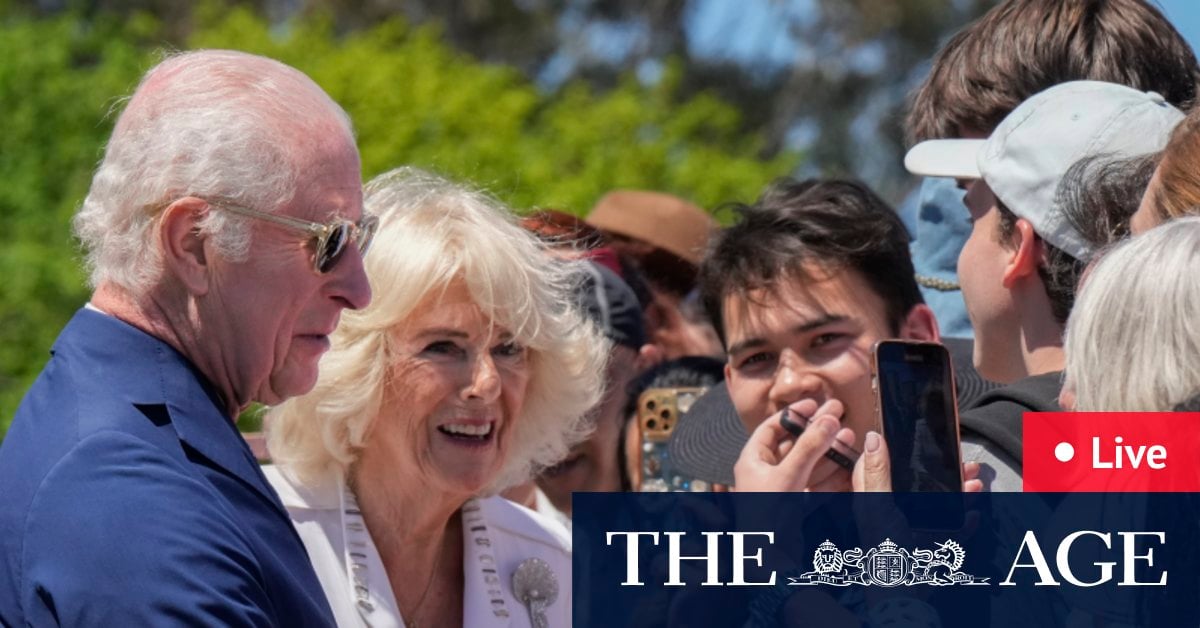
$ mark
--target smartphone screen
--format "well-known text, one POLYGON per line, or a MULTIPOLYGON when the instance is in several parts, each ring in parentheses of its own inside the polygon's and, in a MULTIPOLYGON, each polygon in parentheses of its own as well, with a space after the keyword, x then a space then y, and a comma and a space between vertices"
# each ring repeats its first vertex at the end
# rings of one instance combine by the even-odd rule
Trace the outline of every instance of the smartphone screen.
POLYGON ((960 446, 952 367, 947 350, 941 344, 895 341, 884 341, 877 344, 875 353, 877 406, 883 434, 889 449, 893 490, 899 492, 960 492, 962 485, 960 446))

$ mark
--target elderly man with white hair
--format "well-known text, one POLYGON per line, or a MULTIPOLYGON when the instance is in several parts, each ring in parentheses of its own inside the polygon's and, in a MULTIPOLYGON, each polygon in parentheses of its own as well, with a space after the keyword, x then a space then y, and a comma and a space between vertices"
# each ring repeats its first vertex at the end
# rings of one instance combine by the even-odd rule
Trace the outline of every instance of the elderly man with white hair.
POLYGON ((361 263, 374 231, 375 219, 363 214, 360 163, 350 123, 344 111, 304 74, 277 61, 238 52, 203 51, 172 56, 147 73, 118 120, 86 199, 75 219, 75 230, 85 247, 94 293, 57 338, 46 367, 24 398, 0 450, 0 625, 332 625, 332 616, 300 540, 233 421, 250 402, 277 403, 313 388, 318 364, 343 309, 367 306, 371 294, 361 263))

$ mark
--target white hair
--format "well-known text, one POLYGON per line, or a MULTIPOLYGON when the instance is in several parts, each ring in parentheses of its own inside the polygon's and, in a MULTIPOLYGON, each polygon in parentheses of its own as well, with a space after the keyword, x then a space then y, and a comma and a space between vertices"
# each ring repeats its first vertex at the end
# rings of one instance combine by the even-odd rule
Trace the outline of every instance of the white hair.
POLYGON ((1121 244, 1104 255, 1085 280, 1069 320, 1065 342, 1067 386, 1073 389, 1077 411, 1168 411, 1200 390, 1200 299, 1200 217, 1190 217, 1169 222, 1121 244))
POLYGON ((522 414, 513 424, 512 445, 499 475, 485 490, 489 494, 525 481, 541 469, 558 462, 591 431, 586 412, 600 400, 609 343, 576 306, 572 288, 580 278, 580 264, 553 258, 544 244, 518 226, 512 213, 493 199, 418 170, 402 168, 378 176, 365 186, 365 208, 380 218, 380 227, 365 267, 374 295, 368 308, 345 311, 320 366, 319 380, 311 393, 273 408, 267 419, 268 447, 275 462, 301 480, 315 481, 332 471, 347 472, 361 451, 372 420, 385 412, 400 412, 404 409, 380 407, 391 371, 390 332, 402 325, 426 297, 442 291, 454 280, 464 280, 473 299, 491 321, 512 331, 515 339, 530 350, 531 373, 522 414))
MULTIPOLYGON (((353 146, 353 131, 348 116, 314 82, 298 70, 271 59, 235 51, 207 50, 172 55, 146 73, 117 122, 88 194, 74 219, 74 230, 85 250, 91 285, 112 282, 136 294, 144 293, 162 274, 162 252, 152 236, 157 212, 166 205, 185 196, 225 200, 263 211, 272 211, 291 200, 319 144, 339 135, 353 146)), ((210 234, 221 253, 236 261, 248 255, 250 233, 241 219, 224 212, 210 212, 200 227, 210 234)))

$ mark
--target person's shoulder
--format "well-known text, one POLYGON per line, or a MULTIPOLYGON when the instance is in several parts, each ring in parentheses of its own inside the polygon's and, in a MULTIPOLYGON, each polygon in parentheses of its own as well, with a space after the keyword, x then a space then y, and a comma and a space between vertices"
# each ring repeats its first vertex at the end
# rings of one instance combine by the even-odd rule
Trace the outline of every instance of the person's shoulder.
POLYGON ((155 446, 125 432, 97 432, 82 439, 50 469, 35 491, 19 527, 20 545, 17 557, 23 595, 32 609, 39 603, 51 604, 67 617, 88 615, 125 619, 154 617, 165 608, 199 608, 217 601, 230 607, 197 613, 197 617, 240 624, 249 617, 258 617, 263 605, 258 590, 245 586, 262 578, 254 543, 241 529, 237 514, 189 464, 155 446), (40 591, 37 603, 28 591, 40 591))
POLYGON ((1057 399, 1062 383, 1062 372, 1053 372, 1028 377, 984 393, 974 405, 960 412, 960 423, 964 440, 971 434, 977 435, 981 441, 991 441, 988 446, 991 451, 1001 451, 1014 461, 1018 468, 1023 462, 1023 417, 1026 412, 1061 412, 1057 399))
POLYGON ((558 521, 499 496, 493 496, 474 500, 481 510, 489 526, 498 531, 544 546, 548 549, 569 555, 571 551, 571 538, 569 533, 558 521))
POLYGON ((300 478, 286 468, 275 464, 266 464, 261 467, 262 472, 279 497, 282 504, 290 511, 306 511, 335 510, 340 508, 340 502, 337 482, 337 478, 330 474, 317 478, 300 478))
POLYGON ((8 515, 29 513, 35 506, 53 504, 61 496, 67 496, 61 506, 67 508, 83 508, 89 504, 96 506, 115 500, 121 502, 123 491, 130 493, 129 499, 138 500, 147 483, 167 482, 171 476, 188 476, 183 455, 169 453, 161 444, 122 430, 99 430, 80 435, 74 431, 59 438, 38 438, 29 434, 29 425, 14 426, 11 439, 6 439, 0 461, 6 488, 0 501, 8 515))
POLYGON ((57 460, 91 436, 100 435, 101 442, 109 433, 125 432, 148 444, 152 443, 166 450, 178 443, 178 437, 171 424, 171 416, 166 403, 157 395, 142 395, 123 381, 130 379, 150 380, 143 375, 114 374, 112 370, 116 365, 78 355, 78 351, 58 349, 26 393, 18 407, 6 438, 4 448, 9 455, 21 455, 29 461, 57 460), (146 397, 144 404, 134 401, 146 397))
POLYGON ((1024 378, 1010 384, 990 390, 982 394, 977 401, 965 410, 962 414, 994 414, 998 412, 1009 413, 1014 412, 1052 412, 1061 411, 1057 399, 1062 387, 1062 373, 1057 371, 1024 378))
POLYGON ((213 503, 213 489, 186 459, 134 434, 115 430, 92 432, 82 438, 57 459, 37 485, 29 511, 30 517, 44 514, 48 526, 60 525, 70 520, 55 521, 54 517, 70 512, 96 519, 111 509, 111 516, 131 519, 132 525, 142 521, 133 513, 140 507, 169 510, 174 506, 184 507, 191 512, 203 512, 206 504, 213 503))

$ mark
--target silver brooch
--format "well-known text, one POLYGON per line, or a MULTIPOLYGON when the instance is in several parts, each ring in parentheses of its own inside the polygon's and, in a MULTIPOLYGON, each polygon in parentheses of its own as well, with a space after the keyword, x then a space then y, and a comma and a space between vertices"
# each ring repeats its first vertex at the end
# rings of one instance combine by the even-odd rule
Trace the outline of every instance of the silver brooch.
POLYGON ((549 624, 544 611, 557 600, 559 591, 557 578, 550 566, 543 560, 536 558, 529 558, 521 563, 512 575, 512 589, 518 600, 526 606, 529 612, 532 624, 536 628, 548 628, 549 624))

